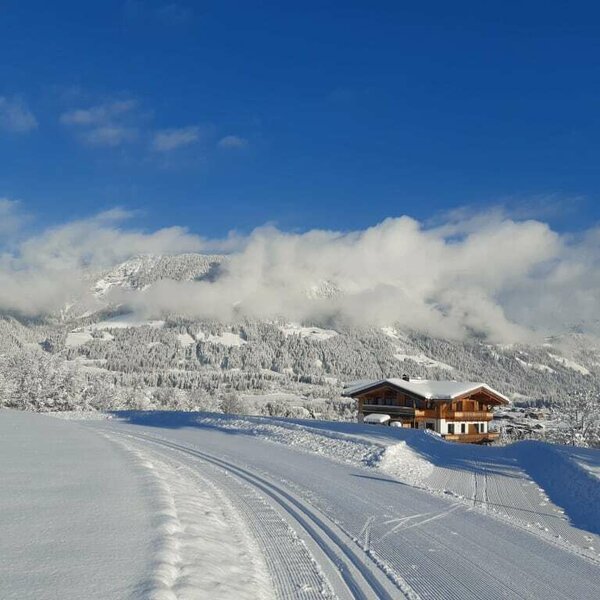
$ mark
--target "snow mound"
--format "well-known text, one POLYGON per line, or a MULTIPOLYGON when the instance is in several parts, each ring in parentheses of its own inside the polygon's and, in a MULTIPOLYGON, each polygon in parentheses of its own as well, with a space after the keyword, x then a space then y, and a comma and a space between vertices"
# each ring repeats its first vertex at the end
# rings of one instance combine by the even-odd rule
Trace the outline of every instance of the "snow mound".
POLYGON ((395 477, 408 484, 416 486, 421 486, 426 479, 433 473, 434 466, 409 447, 404 441, 399 443, 387 446, 382 454, 379 464, 379 468, 383 471, 395 477))

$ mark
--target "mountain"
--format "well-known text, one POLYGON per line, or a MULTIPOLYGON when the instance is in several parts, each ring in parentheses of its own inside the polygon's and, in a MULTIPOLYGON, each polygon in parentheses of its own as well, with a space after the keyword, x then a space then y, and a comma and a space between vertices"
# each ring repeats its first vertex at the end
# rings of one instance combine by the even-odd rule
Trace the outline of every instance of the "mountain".
MULTIPOLYGON (((144 390, 182 391, 186 395, 224 394, 227 390, 275 398, 279 403, 286 393, 302 405, 306 399, 323 398, 338 402, 344 385, 353 380, 400 376, 485 381, 518 402, 552 404, 577 391, 598 391, 600 378, 600 340, 582 333, 568 332, 536 344, 491 344, 479 338, 460 340, 444 339, 422 332, 403 329, 391 323, 384 327, 364 327, 332 322, 290 322, 286 319, 262 320, 241 319, 231 323, 185 318, 180 315, 135 314, 111 301, 115 291, 144 290, 160 280, 216 280, 229 260, 223 255, 184 254, 176 256, 138 256, 104 272, 87 273, 89 299, 75 299, 60 315, 32 322, 6 315, 0 320, 0 352, 6 356, 40 347, 59 364, 74 367, 87 379, 102 379, 122 393, 144 390)), ((307 301, 312 298, 334 298, 342 293, 334 283, 324 281, 306 290, 307 301)), ((172 403, 168 397, 160 402, 172 403)))
POLYGON ((99 298, 105 297, 112 288, 118 288, 142 290, 162 279, 168 279, 178 281, 210 279, 216 277, 220 266, 227 258, 222 255, 183 254, 174 256, 163 256, 145 255, 137 256, 96 277, 92 287, 94 295, 99 298))

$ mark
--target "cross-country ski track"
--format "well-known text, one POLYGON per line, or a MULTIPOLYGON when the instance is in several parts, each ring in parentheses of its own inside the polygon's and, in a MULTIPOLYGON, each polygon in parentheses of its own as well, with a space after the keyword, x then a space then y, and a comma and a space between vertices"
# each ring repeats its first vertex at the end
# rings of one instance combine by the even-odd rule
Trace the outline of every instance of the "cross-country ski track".
MULTIPOLYGON (((448 499, 436 497, 371 470, 351 467, 254 438, 208 429, 161 429, 112 423, 108 427, 109 432, 153 455, 157 453, 199 471, 225 493, 252 528, 266 559, 276 597, 321 597, 330 593, 339 598, 428 598, 441 600, 474 598, 600 598, 600 563, 535 535, 448 499), (280 540, 284 547, 278 549, 269 530, 273 522, 274 512, 298 538, 310 557, 299 571, 280 561, 289 551, 289 538, 280 540), (244 498, 239 486, 252 489, 273 511, 255 512, 244 498)), ((485 499, 485 475, 479 474, 475 498, 485 499)))
MULTIPOLYGON (((71 431, 115 450, 136 474, 143 498, 137 498, 133 482, 129 493, 139 510, 148 510, 147 522, 152 531, 141 536, 147 567, 130 582, 111 586, 124 592, 114 598, 163 600, 220 599, 382 599, 449 600, 504 599, 585 600, 600 597, 600 560, 595 549, 579 547, 560 535, 555 538, 541 529, 531 529, 515 518, 513 522, 494 512, 493 505, 504 493, 509 506, 511 485, 504 489, 483 458, 471 474, 471 493, 467 498, 433 493, 372 466, 362 466, 354 460, 332 460, 323 437, 323 453, 301 447, 297 439, 270 441, 258 435, 223 426, 221 417, 141 417, 123 414, 115 418, 59 423, 61 436, 71 431)), ((586 531, 571 527, 563 515, 542 506, 544 519, 559 519, 562 530, 573 529, 573 540, 586 531)), ((346 425, 347 431, 358 431, 355 444, 388 432, 346 425)), ((53 598, 57 595, 38 593, 14 593, 7 598, 53 598)), ((446 466, 435 476, 452 479, 452 466, 446 466)), ((135 546, 136 534, 132 525, 128 534, 130 546, 135 546)), ((522 495, 515 514, 523 515, 526 510, 522 495)), ((65 599, 82 597, 75 592, 60 594, 65 599)), ((28 416, 46 422, 56 420, 41 416, 28 416)), ((515 481, 514 490, 530 490, 515 481)), ((597 542, 597 535, 589 533, 590 544, 597 542)), ((423 477, 434 477, 424 468, 423 477)), ((341 446, 349 454, 352 446, 341 446)))

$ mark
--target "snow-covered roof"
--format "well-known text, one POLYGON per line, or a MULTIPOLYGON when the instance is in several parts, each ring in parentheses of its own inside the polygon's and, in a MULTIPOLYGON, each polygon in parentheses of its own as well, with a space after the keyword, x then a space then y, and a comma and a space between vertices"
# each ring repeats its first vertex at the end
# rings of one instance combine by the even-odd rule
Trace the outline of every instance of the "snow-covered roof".
POLYGON ((472 382, 441 380, 434 380, 414 379, 407 381, 403 379, 393 378, 365 382, 361 382, 357 385, 353 385, 344 390, 344 395, 348 396, 352 396, 364 390, 386 384, 389 384, 412 394, 428 400, 452 400, 475 391, 479 389, 483 389, 498 397, 506 403, 511 402, 508 398, 483 382, 472 382))

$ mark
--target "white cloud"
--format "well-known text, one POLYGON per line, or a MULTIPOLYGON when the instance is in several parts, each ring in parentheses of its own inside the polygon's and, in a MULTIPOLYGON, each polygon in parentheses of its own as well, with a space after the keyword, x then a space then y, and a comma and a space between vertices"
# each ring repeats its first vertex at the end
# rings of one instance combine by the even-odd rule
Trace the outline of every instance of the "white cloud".
POLYGON ((26 133, 38 127, 38 123, 36 118, 29 108, 25 104, 21 99, 15 97, 11 98, 0 96, 0 128, 10 132, 21 133, 26 133))
POLYGON ((101 146, 114 147, 134 141, 139 134, 135 128, 119 126, 120 125, 106 125, 93 128, 87 131, 82 134, 82 139, 90 145, 95 146, 101 146))
POLYGON ((137 101, 133 100, 120 100, 98 105, 83 109, 76 109, 65 112, 59 117, 62 124, 79 126, 86 125, 103 125, 133 110, 137 107, 137 101))
MULTIPOLYGON (((365 230, 346 232, 314 230, 301 234, 283 232, 271 227, 260 228, 245 238, 235 237, 208 242, 178 227, 147 233, 130 230, 123 221, 134 216, 122 210, 116 210, 52 228, 21 242, 16 251, 0 256, 0 308, 34 313, 58 309, 67 301, 89 292, 89 272, 108 268, 138 254, 170 254, 182 252, 210 252, 213 247, 231 249, 220 276, 214 281, 161 281, 142 291, 116 291, 112 298, 146 314, 179 313, 193 317, 222 319, 287 317, 292 320, 319 322, 341 321, 373 326, 395 323, 439 335, 461 337, 474 332, 493 341, 515 341, 531 339, 537 333, 550 333, 577 322, 596 333, 600 319, 600 227, 576 237, 557 233, 542 221, 515 221, 494 211, 428 228, 408 217, 389 219, 365 230), (340 293, 332 297, 314 298, 306 293, 325 284, 340 293)), ((16 206, 4 203, 5 210, 12 214, 16 206)))
POLYGON ((198 141, 200 137, 200 132, 199 127, 193 126, 188 127, 167 129, 158 131, 154 134, 151 146, 153 150, 160 152, 169 152, 181 147, 187 146, 198 141))
POLYGON ((245 147, 248 145, 248 141, 244 138, 239 136, 233 135, 227 135, 219 140, 217 144, 219 148, 228 149, 237 149, 245 147))
POLYGON ((21 204, 19 201, 6 198, 0 198, 0 240, 13 237, 18 234, 24 223, 28 220, 28 216, 21 211, 21 204))
MULTIPOLYGON (((363 231, 344 233, 314 230, 303 234, 290 234, 270 228, 260 229, 248 237, 242 249, 232 254, 222 276, 214 282, 160 282, 141 293, 119 298, 141 310, 153 312, 179 312, 192 316, 227 320, 239 317, 274 318, 281 316, 296 320, 328 322, 338 319, 364 325, 385 325, 396 322, 404 326, 446 336, 461 337, 473 332, 495 341, 517 341, 532 338, 533 330, 550 331, 580 318, 589 322, 599 318, 600 276, 590 261, 583 258, 590 253, 590 241, 573 244, 541 222, 482 219, 480 229, 473 231, 470 223, 454 224, 452 235, 448 236, 443 227, 427 230, 412 218, 390 219, 363 231), (325 282, 341 291, 333 298, 308 299, 306 291, 320 286, 325 282), (563 286, 551 283, 556 277, 567 283, 563 286), (544 288, 548 290, 548 299, 538 292, 544 288), (561 321, 555 320, 559 306, 561 321)), ((593 255, 600 260, 598 233, 593 255)))
MULTIPOLYGON (((14 251, 0 254, 0 310, 15 311, 30 315, 37 315, 60 310, 68 303, 78 299, 93 306, 93 300, 89 291, 89 273, 96 273, 138 254, 168 254, 200 251, 203 247, 202 240, 179 227, 171 227, 148 233, 125 229, 123 221, 133 215, 126 211, 115 209, 89 218, 50 228, 21 242, 14 251)), ((12 205, 8 205, 9 210, 13 209, 12 205)))
POLYGON ((138 136, 138 128, 132 123, 136 120, 135 110, 138 105, 136 100, 129 99, 127 100, 119 100, 84 108, 73 109, 62 114, 59 119, 62 124, 75 130, 80 140, 89 145, 114 147, 135 141, 138 136))

